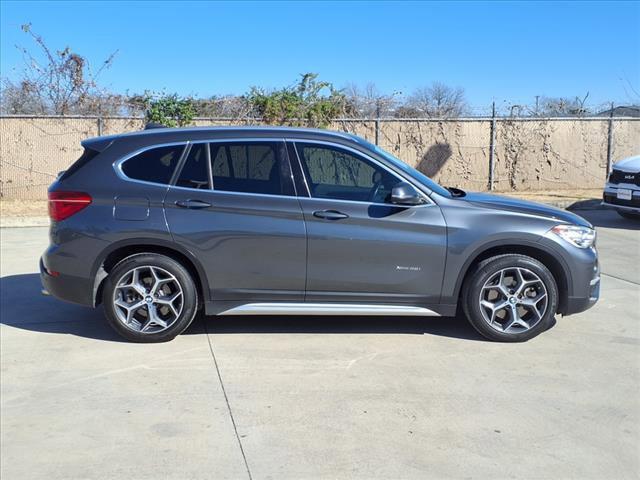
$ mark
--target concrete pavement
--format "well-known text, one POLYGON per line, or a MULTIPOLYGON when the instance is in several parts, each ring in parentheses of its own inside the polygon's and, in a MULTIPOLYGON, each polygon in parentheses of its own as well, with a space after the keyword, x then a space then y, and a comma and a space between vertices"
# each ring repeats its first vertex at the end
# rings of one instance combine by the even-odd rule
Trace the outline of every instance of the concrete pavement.
POLYGON ((46 228, 1 229, 1 362, 2 372, 0 476, 4 479, 146 478, 277 479, 354 478, 638 478, 640 472, 640 225, 621 219, 612 210, 578 211, 598 226, 603 275, 601 301, 589 312, 559 320, 551 330, 524 345, 486 343, 461 319, 273 317, 207 318, 169 344, 139 345, 122 342, 103 322, 102 313, 41 296, 36 261, 47 243, 46 228))

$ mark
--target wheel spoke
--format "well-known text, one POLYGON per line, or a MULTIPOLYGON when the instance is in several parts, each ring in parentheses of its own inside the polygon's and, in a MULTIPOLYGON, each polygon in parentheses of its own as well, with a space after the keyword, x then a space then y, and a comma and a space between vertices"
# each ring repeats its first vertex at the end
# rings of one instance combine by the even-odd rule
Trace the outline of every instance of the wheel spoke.
POLYGON ((151 327, 155 325, 165 328, 167 327, 167 322, 160 317, 157 311, 157 307, 154 305, 147 305, 148 318, 142 326, 139 331, 144 333, 146 331, 151 327))
POLYGON ((136 291, 139 295, 144 296, 146 293, 146 289, 142 283, 141 284, 140 275, 140 269, 134 269, 132 273, 132 277, 131 282, 129 286, 136 291))
POLYGON ((129 303, 121 299, 115 300, 115 305, 126 310, 126 322, 129 323, 135 314, 138 309, 145 305, 144 299, 140 301, 129 303))
POLYGON ((522 269, 518 268, 518 272, 520 283, 515 294, 519 295, 523 292, 526 287, 532 286, 538 284, 543 285, 542 281, 535 275, 530 273, 530 274, 535 276, 535 278, 527 280, 525 279, 522 273, 522 269))
POLYGON ((543 315, 537 305, 548 296, 544 293, 534 298, 526 298, 521 300, 520 304, 528 310, 534 312, 538 319, 541 319, 543 315))
POLYGON ((517 325, 517 326, 522 327, 526 330, 530 329, 530 325, 524 320, 520 316, 517 309, 517 305, 511 305, 509 312, 510 317, 507 323, 503 324, 503 331, 508 333, 513 327, 517 325))
POLYGON ((182 292, 177 292, 169 297, 158 297, 155 301, 156 303, 169 305, 182 296, 182 292))
POLYGON ((158 274, 158 270, 152 266, 150 269, 153 279, 153 284, 150 290, 151 295, 156 294, 162 286, 170 282, 175 281, 175 277, 171 276, 163 278, 158 274))
POLYGON ((504 284, 505 274, 505 270, 500 271, 500 278, 498 286, 501 293, 506 297, 508 297, 510 293, 506 286, 504 284))

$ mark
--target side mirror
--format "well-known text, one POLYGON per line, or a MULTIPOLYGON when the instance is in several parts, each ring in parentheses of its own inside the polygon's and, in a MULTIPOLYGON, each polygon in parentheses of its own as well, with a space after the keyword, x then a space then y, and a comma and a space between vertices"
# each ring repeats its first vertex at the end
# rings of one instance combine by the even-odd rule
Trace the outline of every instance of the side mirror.
POLYGON ((425 202, 419 192, 411 185, 404 182, 400 182, 393 187, 389 199, 391 203, 399 205, 419 205, 425 202))

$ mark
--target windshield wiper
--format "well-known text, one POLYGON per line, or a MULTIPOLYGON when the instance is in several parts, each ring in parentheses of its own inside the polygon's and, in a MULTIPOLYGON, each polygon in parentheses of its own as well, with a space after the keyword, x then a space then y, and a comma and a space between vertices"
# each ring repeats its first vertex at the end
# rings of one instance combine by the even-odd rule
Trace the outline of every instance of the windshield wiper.
POLYGON ((445 187, 452 195, 454 197, 463 197, 467 194, 466 193, 464 190, 458 188, 452 187, 445 187))

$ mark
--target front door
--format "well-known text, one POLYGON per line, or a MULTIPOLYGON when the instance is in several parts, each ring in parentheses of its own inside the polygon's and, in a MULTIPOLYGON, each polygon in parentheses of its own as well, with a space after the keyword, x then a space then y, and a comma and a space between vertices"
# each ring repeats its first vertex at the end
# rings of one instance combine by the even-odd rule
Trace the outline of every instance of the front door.
POLYGON ((165 201, 165 208, 168 225, 175 241, 191 251, 205 269, 210 289, 210 299, 216 301, 246 302, 269 301, 302 301, 304 297, 306 252, 306 241, 304 221, 294 190, 284 141, 226 141, 192 144, 175 184, 169 188, 165 201))
POLYGON ((308 186, 309 196, 300 198, 307 229, 308 241, 306 302, 337 301, 368 303, 401 303, 414 305, 437 304, 439 300, 446 256, 446 227, 440 208, 429 200, 423 205, 410 207, 398 206, 386 203, 392 187, 403 179, 372 159, 346 147, 305 141, 296 142, 292 154, 296 152, 308 186))

